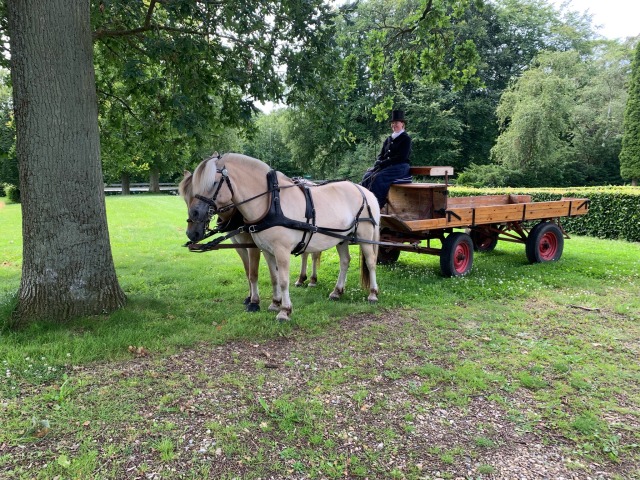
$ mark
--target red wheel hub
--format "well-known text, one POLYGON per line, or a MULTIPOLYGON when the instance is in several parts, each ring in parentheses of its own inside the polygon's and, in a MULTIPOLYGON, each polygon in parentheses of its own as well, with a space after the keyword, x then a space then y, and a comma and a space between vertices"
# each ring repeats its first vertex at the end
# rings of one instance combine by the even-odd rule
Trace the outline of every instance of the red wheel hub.
POLYGON ((454 268, 456 272, 461 274, 465 273, 468 269, 471 256, 470 247, 465 243, 461 243, 456 246, 454 253, 453 260, 454 268))
POLYGON ((551 232, 546 232, 541 238, 538 247, 539 254, 542 260, 546 261, 550 261, 555 257, 558 247, 558 241, 556 236, 551 232))

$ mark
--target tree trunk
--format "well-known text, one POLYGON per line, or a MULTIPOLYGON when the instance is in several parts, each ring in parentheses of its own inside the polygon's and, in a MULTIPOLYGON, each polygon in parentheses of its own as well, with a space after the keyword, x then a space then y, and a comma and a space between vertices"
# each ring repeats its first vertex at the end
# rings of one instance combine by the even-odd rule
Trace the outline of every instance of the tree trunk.
POLYGON ((152 193, 160 193, 159 178, 159 168, 154 166, 151 167, 150 176, 150 181, 149 192, 152 193))
POLYGON ((631 184, 633 187, 637 187, 638 185, 638 180, 637 178, 633 178, 631 181, 631 184))
POLYGON ((109 242, 100 158, 97 105, 90 25, 89 0, 12 0, 7 3, 10 35, 13 90, 17 137, 16 146, 20 172, 20 185, 22 196, 23 267, 16 314, 19 321, 25 322, 35 319, 58 321, 77 316, 109 312, 124 305, 126 298, 117 281, 109 242))
POLYGON ((121 194, 124 195, 130 195, 130 175, 127 173, 122 173, 121 176, 121 194))

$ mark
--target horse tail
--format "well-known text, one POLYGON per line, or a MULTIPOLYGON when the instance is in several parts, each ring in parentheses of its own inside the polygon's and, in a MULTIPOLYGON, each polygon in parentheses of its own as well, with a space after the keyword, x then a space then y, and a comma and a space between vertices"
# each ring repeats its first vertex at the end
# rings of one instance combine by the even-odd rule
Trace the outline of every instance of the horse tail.
MULTIPOLYGON (((366 291, 369 290, 371 285, 370 280, 371 280, 370 273, 363 250, 364 245, 360 245, 360 280, 362 288, 366 291)), ((379 239, 379 228, 374 228, 373 236, 372 240, 378 243, 379 239)), ((376 244, 371 245, 373 252, 373 258, 377 260, 378 250, 378 245, 376 244)))
POLYGON ((370 286, 370 274, 363 251, 362 246, 360 248, 360 281, 361 285, 364 290, 369 290, 370 286))

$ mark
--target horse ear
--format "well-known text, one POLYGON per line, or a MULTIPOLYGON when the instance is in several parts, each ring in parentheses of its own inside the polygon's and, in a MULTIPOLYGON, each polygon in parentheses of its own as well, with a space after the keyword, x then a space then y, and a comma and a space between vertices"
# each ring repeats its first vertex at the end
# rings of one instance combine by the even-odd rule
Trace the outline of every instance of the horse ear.
POLYGON ((191 176, 192 175, 190 171, 186 170, 184 170, 183 173, 185 179, 191 176))

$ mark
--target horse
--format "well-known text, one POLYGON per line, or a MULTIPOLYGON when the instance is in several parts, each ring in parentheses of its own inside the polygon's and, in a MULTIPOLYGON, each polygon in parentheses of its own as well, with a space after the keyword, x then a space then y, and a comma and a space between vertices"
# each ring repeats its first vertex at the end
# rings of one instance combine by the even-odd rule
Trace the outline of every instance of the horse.
POLYGON ((290 319, 292 307, 289 291, 290 257, 292 253, 306 252, 321 252, 335 246, 340 257, 340 270, 336 284, 328 298, 336 301, 343 295, 350 258, 349 243, 360 244, 361 287, 369 291, 368 299, 371 304, 378 301, 378 288, 375 271, 379 238, 380 210, 375 196, 365 188, 348 181, 329 182, 315 186, 305 186, 274 170, 260 160, 240 154, 230 153, 220 157, 212 156, 202 161, 196 168, 190 180, 182 179, 180 192, 184 192, 182 182, 191 181, 191 196, 181 193, 188 206, 188 214, 192 227, 187 233, 191 241, 198 241, 205 237, 204 226, 214 213, 221 214, 235 208, 241 215, 254 243, 263 253, 269 267, 273 293, 270 311, 278 312, 276 319, 284 322, 290 319))
MULTIPOLYGON (((255 312, 260 310, 260 301, 258 285, 258 274, 260 258, 260 249, 245 246, 254 243, 249 232, 241 232, 230 238, 231 242, 239 247, 235 249, 241 259, 249 286, 249 293, 244 302, 245 307, 248 312, 255 312)), ((315 287, 317 283, 317 271, 321 257, 321 252, 303 252, 301 262, 301 270, 294 286, 303 287, 308 278, 308 287, 315 287), (308 258, 312 257, 312 266, 311 277, 307 278, 308 258)), ((243 221, 236 209, 218 214, 216 231, 227 231, 236 227, 243 221)), ((185 170, 183 179, 179 186, 179 193, 185 200, 188 206, 193 199, 192 186, 192 173, 185 170)), ((188 237, 198 238, 190 232, 203 232, 209 228, 209 221, 203 222, 195 222, 189 221, 186 233, 188 237)))

